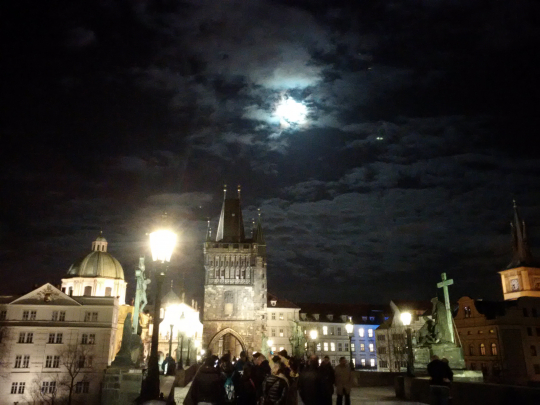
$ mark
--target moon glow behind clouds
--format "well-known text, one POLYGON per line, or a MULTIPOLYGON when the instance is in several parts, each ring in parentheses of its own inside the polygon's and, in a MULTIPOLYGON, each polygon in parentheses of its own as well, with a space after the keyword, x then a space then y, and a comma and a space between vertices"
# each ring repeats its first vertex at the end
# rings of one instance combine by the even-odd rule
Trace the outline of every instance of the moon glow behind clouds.
POLYGON ((302 103, 300 103, 291 98, 283 98, 277 105, 275 110, 275 114, 279 119, 282 127, 288 127, 294 124, 300 125, 305 123, 306 121, 308 111, 306 106, 302 103))

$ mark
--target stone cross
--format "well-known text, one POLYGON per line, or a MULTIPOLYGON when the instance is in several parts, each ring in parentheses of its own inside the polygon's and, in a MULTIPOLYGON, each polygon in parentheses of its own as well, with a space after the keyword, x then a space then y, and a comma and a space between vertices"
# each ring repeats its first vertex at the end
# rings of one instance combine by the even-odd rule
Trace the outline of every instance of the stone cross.
POLYGON ((437 288, 442 288, 444 293, 445 306, 447 315, 448 328, 450 335, 451 341, 455 343, 452 312, 450 307, 450 303, 448 290, 448 286, 453 285, 453 279, 447 280, 446 272, 441 274, 442 281, 437 284, 437 288))

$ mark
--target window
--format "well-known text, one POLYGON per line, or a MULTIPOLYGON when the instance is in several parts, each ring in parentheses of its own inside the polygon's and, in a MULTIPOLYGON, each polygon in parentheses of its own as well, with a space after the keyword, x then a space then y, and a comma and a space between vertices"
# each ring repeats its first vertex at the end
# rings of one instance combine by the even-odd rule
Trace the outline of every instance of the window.
POLYGON ((375 319, 375 317, 374 316, 370 316, 369 319, 370 321, 374 321, 375 319))
POLYGON ((78 367, 80 368, 84 368, 85 366, 85 357, 84 355, 80 355, 78 359, 78 367))
POLYGON ((274 353, 276 352, 276 347, 274 346, 273 345, 271 349, 273 354, 274 353))
POLYGON ((84 289, 84 296, 91 296, 92 294, 92 287, 90 286, 85 286, 84 289))
POLYGON ((331 351, 335 351, 336 349, 335 342, 331 342, 330 345, 330 347, 331 351))
POLYGON ((56 336, 56 342, 54 343, 59 344, 61 344, 62 343, 63 335, 62 333, 57 333, 56 336))
POLYGON ((317 343, 316 348, 317 351, 321 351, 321 343, 317 343))
POLYGON ((81 343, 82 344, 88 344, 88 335, 86 334, 82 334, 81 343))
POLYGON ((95 344, 95 334, 89 334, 88 340, 88 344, 93 345, 95 344))
POLYGON ((348 343, 344 343, 344 351, 347 351, 348 353, 349 349, 349 345, 348 343))
POLYGON ((56 356, 48 355, 46 357, 45 368, 57 368, 59 367, 60 357, 61 356, 55 355, 56 356))
POLYGON ((52 382, 47 381, 44 381, 42 382, 41 393, 44 394, 50 393, 51 394, 55 392, 56 390, 56 381, 50 381, 52 382))
POLYGON ((483 330, 479 330, 478 333, 479 334, 483 334, 483 330))
POLYGON ((377 336, 377 339, 380 341, 385 341, 385 335, 381 334, 377 336))
POLYGON ((351 343, 351 351, 354 352, 355 352, 355 343, 351 343))
POLYGON ((280 352, 284 350, 284 347, 279 347, 279 350, 280 352))
POLYGON ((373 336, 373 329, 368 329, 368 337, 372 338, 373 336))
POLYGON ((381 361, 383 360, 379 361, 379 366, 382 368, 387 368, 388 366, 388 362, 386 361, 381 361))
POLYGON ((49 333, 49 336, 48 343, 51 344, 55 342, 55 335, 56 337, 55 333, 49 333))
POLYGON ((2 310, 1 312, 0 310, 0 320, 6 320, 7 315, 7 311, 6 310, 2 310))
POLYGON ((360 346, 360 351, 364 352, 365 350, 365 344, 361 343, 360 346))
POLYGON ((284 320, 284 313, 279 313, 279 320, 284 320))
POLYGON ((388 353, 386 351, 386 347, 379 347, 378 352, 380 354, 384 354, 388 353))
POLYGON ((332 366, 335 366, 336 364, 336 363, 335 359, 332 359, 331 362, 332 366))
POLYGON ((23 320, 28 320, 29 318, 29 311, 25 310, 27 311, 23 311, 22 321, 23 320))
POLYGON ((17 355, 16 357, 15 364, 15 368, 29 368, 29 362, 30 356, 28 355, 20 356, 22 355, 17 355))
POLYGON ((337 327, 337 335, 340 336, 341 336, 341 327, 337 327))
POLYGON ((364 328, 359 328, 358 332, 360 337, 363 338, 364 336, 364 328))
POLYGON ((89 393, 89 381, 79 381, 81 382, 77 382, 75 388, 75 393, 89 393))
POLYGON ((495 356, 495 354, 496 356, 498 352, 497 349, 497 345, 496 343, 492 343, 491 346, 491 354, 495 356))
POLYGON ((490 334, 494 334, 494 332, 495 334, 494 329, 490 329, 489 332, 490 334))
POLYGON ((370 365, 371 367, 375 367, 375 359, 370 359, 370 365))
POLYGON ((98 313, 96 312, 86 312, 84 321, 87 322, 91 322, 89 321, 96 322, 98 319, 98 313))
POLYGON ((25 388, 25 382, 13 382, 11 386, 11 394, 24 394, 25 388))
POLYGON ((106 287, 105 290, 105 295, 106 297, 110 297, 112 294, 112 288, 110 287, 106 287))
POLYGON ((51 320, 53 321, 57 321, 58 319, 58 311, 53 311, 52 314, 51 320))
POLYGON ((531 356, 537 356, 537 351, 535 346, 533 345, 531 345, 530 348, 531 356))
POLYGON ((279 329, 279 336, 282 337, 284 336, 284 329, 279 329))
POLYGON ((323 329, 323 335, 328 335, 328 328, 327 326, 323 326, 322 331, 323 329))
POLYGON ((486 355, 486 350, 485 345, 486 344, 482 343, 480 345, 480 353, 482 356, 486 355))
POLYGON ((271 313, 271 320, 276 320, 276 313, 271 313))
POLYGON ((60 311, 59 314, 59 321, 65 321, 65 317, 66 313, 65 311, 60 311))
POLYGON ((362 320, 365 321, 367 321, 367 316, 362 316, 362 320))
POLYGON ((334 326, 330 327, 330 335, 332 335, 333 337, 334 333, 334 327, 332 327, 334 326))
POLYGON ((343 347, 342 343, 338 343, 338 350, 339 352, 343 351, 343 347))
POLYGON ((365 367, 366 363, 366 359, 361 359, 361 366, 364 367, 365 367))
POLYGON ((15 361, 14 368, 21 368, 22 360, 22 355, 18 355, 15 357, 15 361))
POLYGON ((465 306, 464 309, 465 318, 467 318, 471 317, 471 308, 469 306, 465 306))
POLYGON ((33 333, 31 332, 22 332, 19 334, 19 338, 18 343, 33 343, 33 333))
POLYGON ((469 346, 469 354, 470 356, 474 356, 474 346, 475 345, 471 344, 469 346))
POLYGON ((327 352, 328 350, 328 342, 324 342, 324 351, 327 352))
POLYGON ((371 343, 369 345, 369 350, 370 352, 374 352, 374 345, 375 344, 371 343))
POLYGON ((271 330, 271 335, 272 337, 276 337, 276 330, 277 329, 273 328, 271 330))

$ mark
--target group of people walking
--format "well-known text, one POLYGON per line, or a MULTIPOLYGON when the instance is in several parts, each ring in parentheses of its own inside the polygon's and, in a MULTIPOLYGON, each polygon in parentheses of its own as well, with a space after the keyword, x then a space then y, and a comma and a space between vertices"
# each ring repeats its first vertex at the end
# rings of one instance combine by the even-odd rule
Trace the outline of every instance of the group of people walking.
POLYGON ((332 405, 332 397, 335 387, 337 395, 337 405, 342 405, 345 398, 345 405, 350 405, 350 392, 353 382, 353 374, 345 358, 341 357, 339 365, 333 368, 327 355, 320 363, 318 356, 312 356, 307 362, 303 359, 289 356, 287 352, 283 350, 267 359, 265 355, 256 352, 252 359, 248 359, 246 352, 241 352, 239 360, 232 362, 230 354, 226 354, 220 359, 216 356, 208 355, 195 377, 188 395, 193 405, 224 405, 228 404, 243 405, 298 405, 298 393, 305 405, 332 405))

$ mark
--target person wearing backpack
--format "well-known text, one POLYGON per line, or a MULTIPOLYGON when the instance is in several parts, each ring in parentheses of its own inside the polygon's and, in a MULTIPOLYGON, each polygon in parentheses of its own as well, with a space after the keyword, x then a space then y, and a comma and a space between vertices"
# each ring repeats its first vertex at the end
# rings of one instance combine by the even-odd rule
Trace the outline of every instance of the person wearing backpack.
POLYGON ((219 370, 215 366, 215 359, 210 355, 205 361, 202 367, 198 371, 193 380, 190 391, 192 403, 195 405, 221 405, 224 403, 225 393, 224 381, 219 370))

